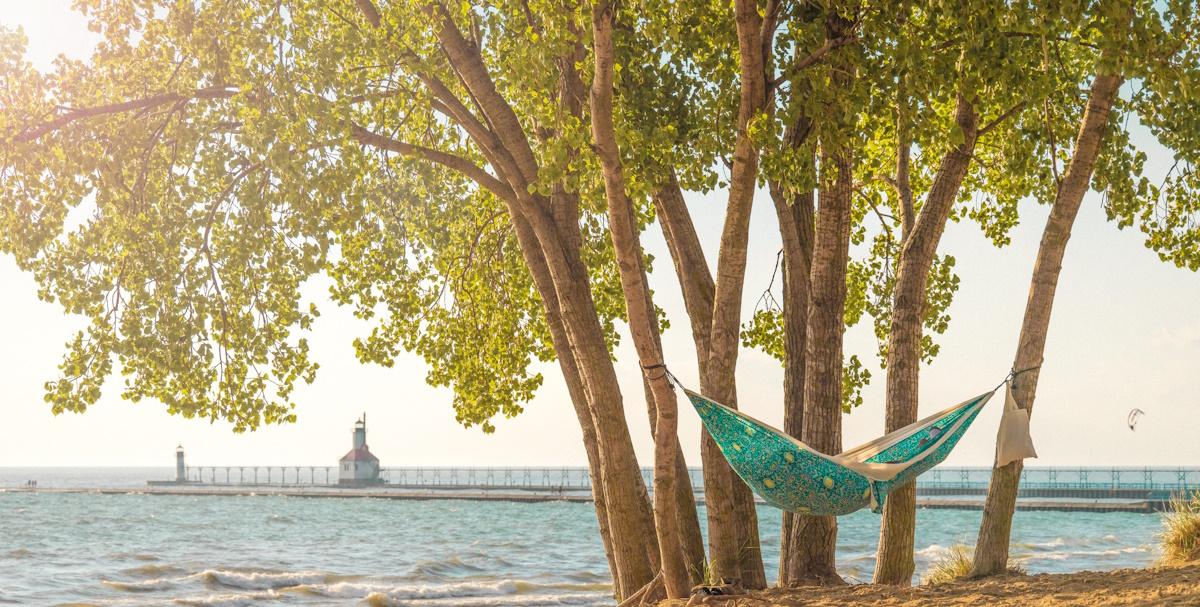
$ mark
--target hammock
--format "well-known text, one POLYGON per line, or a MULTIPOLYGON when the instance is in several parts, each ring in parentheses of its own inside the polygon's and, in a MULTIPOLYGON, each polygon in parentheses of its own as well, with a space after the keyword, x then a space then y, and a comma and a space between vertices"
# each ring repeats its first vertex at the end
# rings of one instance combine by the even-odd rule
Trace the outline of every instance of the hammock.
MULTIPOLYGON (((874 512, 881 512, 889 491, 944 461, 996 390, 980 395, 838 455, 825 455, 784 433, 741 412, 684 389, 710 434, 735 472, 767 503, 786 511, 817 515, 845 515, 869 505, 874 512)), ((1006 410, 1001 423, 999 444, 1005 445, 998 454, 1002 461, 1036 456, 1029 441, 1027 412, 1017 407, 1009 388, 1006 395, 1006 410)))

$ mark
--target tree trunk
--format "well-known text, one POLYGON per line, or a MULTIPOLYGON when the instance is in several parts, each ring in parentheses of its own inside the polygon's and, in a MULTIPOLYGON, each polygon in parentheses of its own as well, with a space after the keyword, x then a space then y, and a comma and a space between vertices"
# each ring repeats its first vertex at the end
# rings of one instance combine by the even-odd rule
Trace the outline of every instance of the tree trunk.
MULTIPOLYGON (((805 376, 805 336, 809 301, 808 294, 812 252, 814 203, 812 191, 790 196, 773 182, 770 189, 778 220, 782 243, 783 257, 782 264, 783 292, 782 311, 784 334, 784 431, 797 439, 802 437, 805 376)), ((792 550, 799 544, 792 541, 794 513, 783 512, 780 541, 779 585, 788 586, 797 573, 788 567, 792 550)), ((799 133, 807 128, 791 128, 786 136, 790 145, 794 148, 803 140, 799 133)))
POLYGON ((678 516, 682 547, 685 563, 693 586, 703 582, 706 568, 706 558, 703 539, 700 529, 696 500, 690 474, 681 447, 676 439, 677 450, 676 465, 676 512, 678 516))
MULTIPOLYGON (((969 166, 976 140, 977 117, 969 101, 960 94, 954 120, 963 134, 963 142, 944 155, 924 204, 910 229, 906 230, 898 262, 899 267, 893 292, 893 306, 887 352, 886 431, 891 432, 917 421, 922 332, 929 274, 944 228, 969 166)), ((907 483, 891 492, 886 500, 881 527, 874 584, 910 585, 915 566, 913 556, 915 524, 915 485, 907 483)))
MULTIPOLYGON (((555 345, 557 357, 581 428, 583 441, 588 460, 589 473, 593 490, 593 502, 603 546, 616 590, 620 592, 616 582, 619 576, 613 553, 612 540, 604 491, 599 448, 594 424, 580 374, 563 325, 556 295, 548 269, 539 252, 531 250, 524 257, 536 287, 542 297, 552 341, 555 345)), ((530 226, 518 215, 514 220, 520 241, 537 243, 530 226)), ((523 254, 527 250, 522 246, 523 254)))
MULTIPOLYGON (((439 45, 481 117, 477 117, 441 83, 425 74, 418 74, 426 86, 479 145, 503 181, 510 185, 512 198, 506 199, 524 257, 535 276, 536 286, 547 307, 548 316, 557 313, 562 331, 552 334, 556 352, 560 358, 569 351, 588 406, 588 412, 594 432, 595 454, 599 475, 593 465, 594 493, 603 504, 616 592, 619 598, 637 591, 653 579, 657 567, 658 549, 645 485, 634 451, 625 418, 621 393, 589 285, 588 270, 581 257, 577 205, 552 204, 550 200, 530 193, 529 185, 538 180, 539 167, 524 126, 495 86, 477 44, 463 35, 446 7, 435 3, 422 7, 439 45)), ((360 0, 357 4, 374 26, 381 21, 372 3, 360 0)), ((580 415, 586 436, 588 427, 580 415)))
MULTIPOLYGON (((766 108, 766 80, 765 63, 769 57, 773 28, 766 31, 756 1, 734 0, 734 12, 739 45, 740 99, 728 201, 719 254, 707 363, 701 370, 701 387, 705 396, 736 408, 736 388, 735 375, 741 328, 741 304, 745 271, 750 217, 757 177, 758 151, 749 133, 749 123, 766 108)), ((713 568, 719 575, 735 577, 747 588, 763 588, 766 584, 753 496, 746 484, 735 476, 709 436, 705 434, 702 445, 705 473, 705 492, 709 523, 710 554, 713 568)))
MULTIPOLYGON (((802 423, 802 440, 810 447, 824 453, 835 454, 841 451, 842 381, 844 309, 851 218, 852 164, 848 150, 831 151, 822 149, 819 206, 816 218, 806 326, 804 404, 802 423)), ((836 517, 798 515, 793 518, 790 540, 791 548, 785 567, 789 574, 789 585, 841 583, 835 567, 836 517)))
POLYGON ((602 166, 609 218, 609 226, 628 314, 630 331, 643 371, 644 378, 651 392, 655 411, 654 517, 664 584, 668 598, 686 597, 691 586, 691 579, 685 562, 676 505, 677 408, 676 398, 663 365, 658 323, 647 282, 637 224, 632 203, 625 192, 625 180, 613 122, 612 92, 614 72, 612 7, 602 0, 593 5, 592 17, 595 70, 591 92, 592 130, 595 147, 602 166))
MULTIPOLYGON (((786 231, 783 242, 783 313, 785 362, 784 377, 784 431, 798 439, 802 436, 805 376, 805 345, 808 304, 808 283, 812 242, 813 197, 812 192, 799 196, 789 209, 779 209, 781 233, 786 231), (785 225, 785 216, 794 218, 785 225)), ((795 513, 783 512, 781 535, 779 583, 786 586, 800 573, 788 567, 790 553, 800 540, 793 542, 792 533, 795 513)))
POLYGON ((681 289, 693 336, 693 340, 702 374, 706 363, 709 335, 711 330, 713 301, 715 287, 708 264, 694 227, 675 173, 671 170, 665 183, 656 189, 652 197, 658 222, 668 247, 681 289))
MULTIPOLYGON (((1038 251, 1013 370, 1033 369, 1014 378, 1013 395, 1018 405, 1031 413, 1043 358, 1057 284, 1073 223, 1087 191, 1107 126, 1110 111, 1123 80, 1121 75, 1103 74, 1096 76, 1092 84, 1071 160, 1046 224, 1038 251)), ((1006 571, 1012 519, 1023 462, 1017 461, 1004 466, 993 468, 971 571, 972 578, 991 575, 1006 571)))
MULTIPOLYGON (((665 182, 655 190, 652 197, 658 222, 668 246, 680 285, 688 315, 701 376, 705 375, 714 293, 713 279, 685 202, 675 173, 670 171, 665 182)), ((702 582, 706 568, 703 541, 696 523, 694 536, 691 531, 693 527, 690 520, 680 526, 684 536, 685 553, 695 583, 702 582)), ((689 478, 686 488, 681 482, 676 492, 688 494, 679 499, 681 516, 695 518, 694 492, 686 468, 680 478, 689 478), (692 500, 691 508, 682 507, 686 500, 692 500)), ((705 465, 705 485, 707 486, 709 466, 705 465)))
MULTIPOLYGON (((836 126, 830 125, 828 138, 820 141, 818 192, 818 209, 815 221, 809 282, 805 348, 804 406, 801 439, 810 447, 824 453, 835 454, 841 451, 842 381, 844 312, 852 207, 854 161, 849 144, 831 141, 836 126)), ((844 583, 836 572, 835 557, 837 526, 836 517, 799 515, 793 517, 789 542, 790 553, 783 566, 789 573, 788 585, 844 583)), ((833 103, 844 103, 841 94, 851 88, 855 76, 854 65, 836 59, 830 62, 833 103)), ((852 28, 845 7, 830 7, 825 19, 826 42, 842 39, 852 28)), ((843 108, 831 107, 827 110, 835 115, 843 108)))
MULTIPOLYGON (((641 565, 637 559, 620 559, 616 552, 618 543, 628 545, 629 539, 620 537, 620 533, 644 532, 644 522, 636 523, 627 515, 628 505, 620 512, 612 513, 608 507, 610 493, 607 488, 618 479, 614 476, 616 467, 605 461, 606 454, 618 451, 611 447, 603 449, 601 443, 586 386, 562 317, 562 310, 550 271, 532 228, 522 215, 513 212, 513 221, 524 258, 542 298, 554 346, 578 416, 589 461, 593 498, 605 551, 613 578, 615 595, 622 597, 638 590, 653 574, 648 566, 641 574, 650 576, 641 582, 638 569, 641 565)), ((633 458, 631 442, 629 452, 620 459, 633 458)), ((639 470, 636 483, 642 484, 639 470)), ((630 553, 626 545, 625 552, 630 553)))
POLYGON ((633 449, 625 418, 622 397, 589 287, 586 270, 578 251, 564 248, 548 217, 541 217, 542 228, 534 225, 554 280, 563 313, 564 323, 582 375, 596 425, 610 528, 613 539, 614 557, 620 576, 620 587, 626 593, 634 592, 654 577, 655 564, 650 557, 657 552, 654 530, 647 525, 650 515, 645 485, 633 449))
MULTIPOLYGON (((676 440, 675 474, 677 479, 675 483, 675 507, 685 564, 693 586, 703 583, 706 566, 706 557, 703 538, 701 533, 694 490, 684 454, 678 440, 676 440)), ((654 397, 649 383, 643 373, 643 387, 648 406, 649 424, 652 438, 656 439, 658 413, 654 404, 654 397)))

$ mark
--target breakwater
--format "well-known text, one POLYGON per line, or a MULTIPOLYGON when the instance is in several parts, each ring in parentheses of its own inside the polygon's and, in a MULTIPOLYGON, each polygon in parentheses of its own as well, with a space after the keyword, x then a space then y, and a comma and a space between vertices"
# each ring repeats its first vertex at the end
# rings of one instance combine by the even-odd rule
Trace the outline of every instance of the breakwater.
MULTIPOLYGON (((267 467, 245 466, 199 466, 185 468, 184 481, 151 480, 144 486, 83 487, 66 485, 21 485, 7 490, 118 493, 136 492, 157 495, 265 495, 342 498, 362 497, 397 500, 451 499, 477 501, 534 502, 590 502, 591 486, 586 467, 532 468, 446 467, 421 467, 383 468, 379 484, 351 487, 337 485, 337 468, 313 466, 267 467)), ((1166 509, 1172 497, 1200 490, 1200 468, 1025 468, 1018 509, 1105 512, 1151 512, 1166 509)), ((980 509, 990 473, 988 468, 936 468, 917 480, 919 506, 932 509, 980 509)), ((699 501, 704 499, 701 470, 692 469, 689 476, 699 501)), ((652 471, 646 468, 643 472, 648 486, 652 486, 652 471)))
MULTIPOLYGON (((516 502, 521 503, 556 502, 591 502, 591 492, 564 492, 514 491, 470 489, 417 489, 380 486, 370 487, 352 487, 308 485, 244 485, 194 484, 166 482, 142 488, 112 487, 59 488, 22 486, 11 488, 0 488, 0 492, 119 495, 130 494, 176 496, 274 496, 308 498, 366 498, 419 501, 443 500, 516 502)), ((1017 503, 1017 510, 1148 513, 1165 510, 1169 505, 1169 500, 1143 499, 1019 499, 1017 503)), ((918 508, 964 510, 980 510, 983 505, 982 499, 917 496, 918 508)), ((704 493, 697 493, 697 501, 703 505, 704 493)), ((762 500, 756 497, 756 502, 763 504, 762 500)))

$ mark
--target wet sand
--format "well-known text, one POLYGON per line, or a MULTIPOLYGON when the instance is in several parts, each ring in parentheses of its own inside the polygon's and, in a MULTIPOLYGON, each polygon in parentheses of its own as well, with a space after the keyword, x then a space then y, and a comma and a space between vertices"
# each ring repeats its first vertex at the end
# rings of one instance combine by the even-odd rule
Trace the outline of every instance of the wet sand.
MULTIPOLYGON (((958 606, 1018 607, 1076 606, 1081 607, 1142 606, 1200 606, 1200 563, 1186 566, 1061 574, 1046 574, 995 578, 936 586, 898 588, 868 585, 799 589, 774 589, 737 597, 708 597, 707 601, 692 603, 740 607, 885 607, 958 606)), ((662 602, 658 607, 684 607, 688 600, 662 602)))

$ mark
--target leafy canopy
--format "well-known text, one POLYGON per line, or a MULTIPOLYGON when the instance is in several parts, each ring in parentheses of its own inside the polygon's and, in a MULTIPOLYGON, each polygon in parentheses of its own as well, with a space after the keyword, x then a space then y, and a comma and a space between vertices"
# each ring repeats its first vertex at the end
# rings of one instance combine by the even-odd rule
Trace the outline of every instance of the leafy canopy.
MULTIPOLYGON (((541 302, 517 243, 511 210, 490 181, 493 159, 452 114, 475 103, 435 39, 430 10, 441 9, 478 50, 493 81, 520 121, 538 169, 529 189, 579 211, 579 238, 598 311, 611 347, 624 309, 603 214, 603 198, 580 86, 589 80, 587 8, 537 0, 438 4, 409 0, 379 2, 377 24, 354 3, 110 0, 78 1, 103 40, 86 63, 62 59, 42 74, 25 62, 20 31, 0 30, 0 247, 37 276, 41 296, 87 318, 89 326, 68 343, 59 378, 47 383, 46 397, 56 412, 86 410, 115 368, 124 378, 123 397, 158 399, 173 413, 231 422, 238 431, 294 419, 291 394, 319 370, 304 338, 320 311, 301 295, 304 282, 321 273, 333 278, 332 296, 373 325, 354 345, 361 360, 390 365, 401 350, 417 352, 430 364, 429 382, 452 387, 458 420, 491 431, 494 417, 515 415, 543 381, 530 364, 554 358, 541 302)), ((1052 200, 1082 106, 1085 85, 1099 63, 1101 30, 1124 15, 1115 2, 895 3, 865 9, 846 53, 860 73, 847 114, 823 116, 803 147, 787 147, 781 134, 798 119, 829 107, 828 66, 786 71, 782 68, 821 42, 817 5, 786 2, 780 17, 775 104, 751 125, 763 152, 761 177, 796 193, 816 184, 811 159, 817 140, 847 146, 856 153, 855 246, 847 324, 870 314, 883 341, 899 241, 900 200, 888 182, 902 141, 912 146, 912 188, 919 208, 941 154, 962 137, 949 118, 957 93, 972 95, 983 124, 1018 108, 978 145, 956 218, 977 221, 990 239, 1003 244, 1021 199, 1052 200)), ((727 2, 622 4, 617 69, 618 132, 643 226, 652 219, 646 197, 671 170, 689 190, 722 187, 736 110, 736 40, 727 2)), ((1094 186, 1106 192, 1108 213, 1122 225, 1137 225, 1162 257, 1195 270, 1199 264, 1196 196, 1196 16, 1191 2, 1137 3, 1131 35, 1104 69, 1120 69, 1133 84, 1115 112, 1114 127, 1134 116, 1179 159, 1167 176, 1151 182, 1136 138, 1120 127, 1102 155, 1094 186)), ((943 332, 957 281, 948 255, 935 264, 926 327, 943 332)), ((746 342, 780 353, 778 315, 767 309, 747 327, 746 342)), ((848 387, 866 380, 861 370, 848 376, 848 387)))

